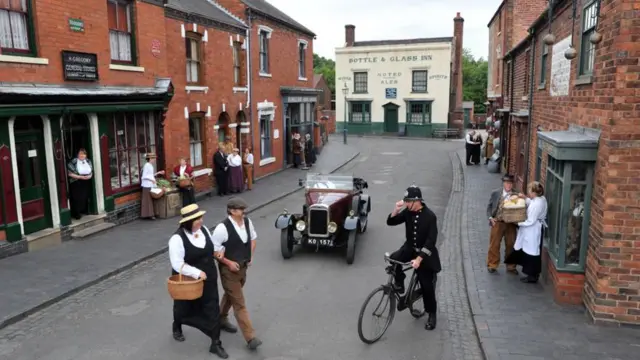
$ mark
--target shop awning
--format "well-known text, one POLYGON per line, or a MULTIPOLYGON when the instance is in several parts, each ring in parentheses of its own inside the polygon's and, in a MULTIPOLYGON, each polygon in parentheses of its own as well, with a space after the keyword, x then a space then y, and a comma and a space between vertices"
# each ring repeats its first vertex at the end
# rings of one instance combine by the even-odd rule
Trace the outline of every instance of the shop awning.
POLYGON ((564 131, 540 131, 537 133, 538 137, 538 146, 553 157, 558 160, 591 161, 596 161, 600 134, 600 130, 587 128, 575 125, 570 125, 568 130, 564 131))

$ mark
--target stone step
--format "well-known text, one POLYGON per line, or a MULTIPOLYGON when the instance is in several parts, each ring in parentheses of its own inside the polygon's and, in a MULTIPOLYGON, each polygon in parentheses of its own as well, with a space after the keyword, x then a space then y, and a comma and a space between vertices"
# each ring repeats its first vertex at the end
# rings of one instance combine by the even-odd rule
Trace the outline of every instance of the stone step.
POLYGON ((106 222, 102 222, 98 224, 90 227, 88 227, 78 231, 74 231, 71 236, 73 240, 80 240, 100 232, 105 231, 116 226, 116 224, 106 222))
POLYGON ((77 232, 82 230, 96 226, 105 222, 106 215, 84 215, 80 220, 73 219, 69 227, 73 232, 77 232))

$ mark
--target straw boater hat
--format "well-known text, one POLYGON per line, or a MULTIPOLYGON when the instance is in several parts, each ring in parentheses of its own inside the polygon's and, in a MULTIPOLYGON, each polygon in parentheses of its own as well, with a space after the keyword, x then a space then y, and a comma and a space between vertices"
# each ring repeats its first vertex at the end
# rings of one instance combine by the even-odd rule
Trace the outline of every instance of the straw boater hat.
POLYGON ((188 221, 196 219, 203 216, 203 215, 207 212, 198 208, 200 207, 196 204, 191 204, 182 208, 180 211, 182 217, 179 222, 181 224, 188 221))

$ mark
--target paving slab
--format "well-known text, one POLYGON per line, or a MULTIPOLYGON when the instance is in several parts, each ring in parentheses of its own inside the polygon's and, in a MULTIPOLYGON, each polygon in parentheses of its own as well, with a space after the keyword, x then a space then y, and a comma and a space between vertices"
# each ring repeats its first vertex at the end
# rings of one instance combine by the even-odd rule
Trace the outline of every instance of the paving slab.
MULTIPOLYGON (((36 311, 52 304, 89 286, 134 266, 136 264, 165 252, 167 247, 167 234, 173 233, 177 226, 177 218, 150 221, 140 220, 125 224, 84 239, 68 241, 54 248, 26 253, 0 260, 0 283, 2 287, 0 294, 0 329, 15 322, 36 311)), ((300 189, 298 179, 304 177, 307 171, 296 169, 289 169, 256 181, 253 191, 247 191, 240 195, 251 205, 250 211, 254 211, 300 189)), ((325 173, 337 170, 359 155, 357 147, 344 144, 332 136, 329 142, 318 157, 318 161, 309 171, 325 173)), ((197 203, 207 212, 207 218, 211 227, 226 217, 226 197, 213 196, 197 203)))
MULTIPOLYGON (((496 274, 489 274, 486 269, 486 259, 489 231, 486 215, 486 206, 491 191, 501 186, 501 175, 489 173, 484 165, 454 167, 454 171, 461 171, 464 179, 464 198, 460 221, 465 276, 473 317, 484 352, 488 360, 539 359, 580 359, 584 360, 625 359, 638 359, 640 350, 640 330, 591 325, 583 306, 565 306, 554 303, 550 285, 520 283, 519 276, 507 274, 503 263, 496 274)), ((464 149, 458 152, 459 161, 464 158, 464 149)))

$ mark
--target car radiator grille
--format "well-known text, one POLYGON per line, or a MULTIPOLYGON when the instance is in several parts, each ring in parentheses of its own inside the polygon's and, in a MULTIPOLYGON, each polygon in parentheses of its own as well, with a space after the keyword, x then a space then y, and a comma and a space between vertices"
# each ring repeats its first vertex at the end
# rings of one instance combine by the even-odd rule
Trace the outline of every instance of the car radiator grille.
POLYGON ((318 234, 320 235, 327 234, 328 215, 328 211, 321 209, 309 209, 309 234, 318 234))

